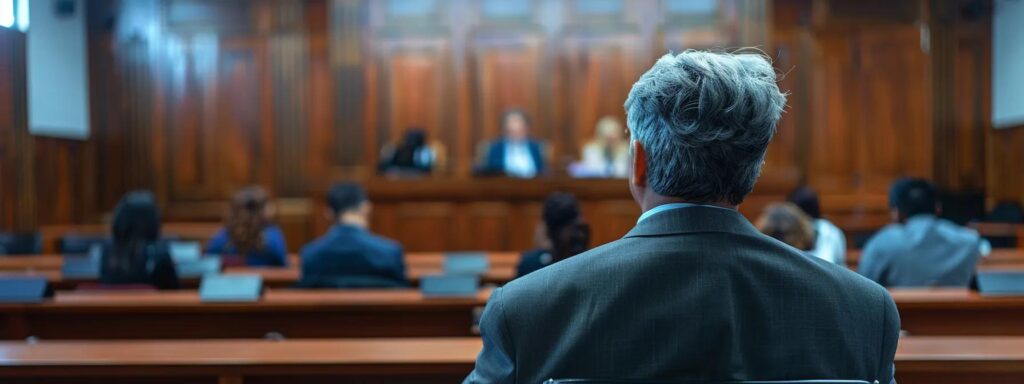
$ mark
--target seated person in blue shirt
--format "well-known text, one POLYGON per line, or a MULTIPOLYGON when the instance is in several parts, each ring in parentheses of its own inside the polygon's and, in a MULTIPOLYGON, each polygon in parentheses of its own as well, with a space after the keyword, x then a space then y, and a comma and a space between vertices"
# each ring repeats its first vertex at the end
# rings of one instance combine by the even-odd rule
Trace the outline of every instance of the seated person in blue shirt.
POLYGON ((327 202, 335 221, 335 225, 329 229, 327 233, 301 249, 302 274, 299 286, 308 288, 323 287, 396 287, 408 285, 405 271, 404 254, 402 247, 396 242, 373 234, 367 229, 371 207, 363 188, 357 184, 347 182, 334 185, 328 192, 327 202))
POLYGON ((222 255, 226 265, 270 266, 283 267, 287 265, 287 249, 282 231, 270 222, 273 212, 267 192, 259 187, 248 187, 241 190, 233 197, 225 223, 225 227, 216 233, 208 245, 206 253, 222 255))
POLYGON ((940 286, 969 287, 985 243, 977 232, 937 217, 940 208, 937 202, 935 189, 928 181, 917 179, 901 179, 894 183, 890 192, 890 205, 896 223, 888 225, 868 241, 862 253, 859 266, 859 273, 885 287, 936 287, 940 286))
POLYGON ((137 191, 129 193, 122 198, 115 210, 112 227, 112 243, 104 247, 101 257, 100 283, 105 286, 149 286, 159 289, 179 289, 179 283, 175 267, 166 244, 160 241, 160 217, 154 196, 149 191, 137 191))
POLYGON ((545 167, 542 148, 541 144, 529 137, 530 120, 527 114, 521 110, 512 109, 505 112, 502 117, 502 126, 504 137, 492 143, 488 148, 483 169, 483 173, 500 173, 510 177, 521 178, 532 178, 543 173, 545 167))
POLYGON ((544 228, 548 245, 549 246, 523 253, 521 260, 517 267, 517 276, 520 277, 554 263, 588 250, 590 235, 590 228, 581 218, 578 200, 572 195, 564 193, 554 193, 545 200, 542 215, 544 228))

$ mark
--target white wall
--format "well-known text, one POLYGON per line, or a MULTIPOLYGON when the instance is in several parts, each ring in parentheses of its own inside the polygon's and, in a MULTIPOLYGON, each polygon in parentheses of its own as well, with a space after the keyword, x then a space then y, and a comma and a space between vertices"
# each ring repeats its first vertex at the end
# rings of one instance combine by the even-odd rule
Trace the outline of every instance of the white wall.
POLYGON ((1024 0, 995 0, 995 8, 993 38, 993 114, 992 118, 993 124, 996 128, 1002 128, 1020 125, 1024 125, 1024 0))
POLYGON ((89 135, 89 115, 85 15, 85 0, 76 0, 75 14, 71 17, 57 17, 55 10, 55 0, 31 0, 29 4, 30 24, 27 40, 27 53, 29 116, 30 133, 37 135, 79 139, 86 139, 89 135))

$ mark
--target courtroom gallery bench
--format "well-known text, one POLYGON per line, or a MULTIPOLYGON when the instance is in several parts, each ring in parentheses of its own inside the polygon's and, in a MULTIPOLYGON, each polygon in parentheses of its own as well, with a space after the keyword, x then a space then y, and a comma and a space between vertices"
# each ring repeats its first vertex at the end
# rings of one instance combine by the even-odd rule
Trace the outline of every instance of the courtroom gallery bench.
POLYGON ((39 304, 0 304, 0 338, 14 340, 35 337, 43 339, 158 339, 245 338, 261 338, 273 333, 288 338, 391 337, 448 337, 473 336, 476 315, 485 304, 490 292, 484 289, 474 296, 465 298, 426 298, 418 290, 403 289, 399 290, 268 290, 258 303, 201 303, 197 291, 157 292, 58 292, 52 300, 39 304))
MULTIPOLYGON (((50 383, 179 382, 230 384, 257 383, 324 383, 347 382, 372 383, 458 383, 471 369, 482 344, 479 338, 437 338, 429 339, 296 340, 277 341, 249 340, 109 341, 44 341, 33 344, 22 342, 0 342, 0 382, 15 384, 46 382, 50 383)), ((897 381, 902 384, 954 384, 973 383, 1004 384, 1024 382, 1024 337, 910 337, 901 339, 896 357, 897 381)))

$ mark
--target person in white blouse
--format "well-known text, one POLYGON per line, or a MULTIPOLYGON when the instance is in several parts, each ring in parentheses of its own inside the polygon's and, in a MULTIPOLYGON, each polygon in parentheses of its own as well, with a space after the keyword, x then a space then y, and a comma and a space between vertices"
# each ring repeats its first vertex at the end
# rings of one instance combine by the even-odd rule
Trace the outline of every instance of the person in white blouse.
POLYGON ((845 265, 846 259, 846 240, 845 235, 840 228, 821 216, 819 198, 815 191, 809 187, 803 186, 793 191, 786 200, 797 206, 812 218, 815 234, 815 241, 810 253, 819 258, 841 265, 845 265))

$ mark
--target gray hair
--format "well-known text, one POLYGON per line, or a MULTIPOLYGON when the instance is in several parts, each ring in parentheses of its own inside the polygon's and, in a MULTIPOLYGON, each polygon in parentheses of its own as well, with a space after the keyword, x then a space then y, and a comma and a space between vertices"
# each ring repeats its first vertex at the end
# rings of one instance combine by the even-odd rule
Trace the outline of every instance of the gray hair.
POLYGON ((711 203, 725 200, 738 205, 752 189, 759 175, 767 148, 786 103, 786 96, 778 88, 774 69, 768 59, 758 54, 730 54, 688 50, 677 55, 665 54, 634 84, 624 105, 627 113, 627 125, 633 138, 641 143, 646 153, 647 183, 652 190, 661 195, 676 197, 699 203, 711 203))

